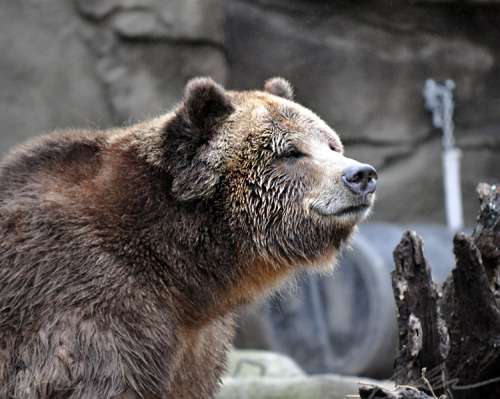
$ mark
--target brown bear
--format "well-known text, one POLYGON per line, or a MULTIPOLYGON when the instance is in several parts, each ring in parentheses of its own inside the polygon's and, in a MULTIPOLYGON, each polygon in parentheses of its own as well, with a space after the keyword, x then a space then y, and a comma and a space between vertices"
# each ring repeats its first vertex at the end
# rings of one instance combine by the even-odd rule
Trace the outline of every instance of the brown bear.
POLYGON ((182 104, 168 114, 134 126, 101 132, 69 131, 45 135, 14 151, 0 166, 0 398, 63 398, 110 399, 211 398, 216 394, 233 332, 232 313, 239 307, 261 296, 297 271, 331 265, 342 242, 348 239, 356 224, 369 213, 373 202, 377 175, 373 167, 345 158, 339 136, 312 112, 293 102, 290 84, 281 78, 269 79, 263 91, 244 92, 228 91, 208 78, 198 78, 188 82, 182 104))

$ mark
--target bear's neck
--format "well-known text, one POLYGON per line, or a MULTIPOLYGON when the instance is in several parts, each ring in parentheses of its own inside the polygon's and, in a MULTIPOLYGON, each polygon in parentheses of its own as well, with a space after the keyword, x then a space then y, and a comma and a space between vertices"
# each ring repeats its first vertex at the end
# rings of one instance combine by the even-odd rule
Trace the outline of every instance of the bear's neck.
POLYGON ((181 288, 175 291, 176 303, 182 304, 182 321, 190 325, 208 322, 214 318, 223 316, 234 311, 240 307, 262 297, 273 288, 281 283, 290 274, 290 269, 271 260, 259 258, 251 248, 241 246, 240 242, 248 242, 228 231, 224 226, 220 226, 221 219, 211 213, 204 211, 204 206, 180 209, 175 206, 169 206, 166 212, 170 214, 151 240, 158 242, 155 246, 161 260, 161 277, 164 283, 181 288), (159 243, 156 237, 168 237, 167 242, 159 243), (167 258, 167 254, 179 254, 179 257, 167 258), (176 227, 172 230, 172 221, 176 227), (160 230, 164 234, 158 234, 160 230))
POLYGON ((171 185, 170 176, 138 155, 132 146, 126 150, 102 155, 112 157, 115 162, 102 162, 107 165, 127 165, 128 169, 118 167, 103 169, 93 182, 92 190, 80 193, 89 207, 83 211, 94 219, 100 233, 100 239, 106 241, 106 247, 116 253, 131 270, 140 269, 145 275, 141 280, 156 285, 152 291, 165 294, 167 302, 176 303, 179 322, 200 323, 231 312, 240 306, 260 297, 280 280, 286 273, 285 268, 281 268, 269 260, 258 258, 254 247, 243 247, 253 240, 249 237, 242 237, 247 233, 233 230, 223 215, 215 213, 216 206, 212 203, 197 201, 178 201, 170 193, 171 185), (95 203, 102 204, 99 208, 91 207, 95 203), (137 265, 131 269, 127 264, 137 265))

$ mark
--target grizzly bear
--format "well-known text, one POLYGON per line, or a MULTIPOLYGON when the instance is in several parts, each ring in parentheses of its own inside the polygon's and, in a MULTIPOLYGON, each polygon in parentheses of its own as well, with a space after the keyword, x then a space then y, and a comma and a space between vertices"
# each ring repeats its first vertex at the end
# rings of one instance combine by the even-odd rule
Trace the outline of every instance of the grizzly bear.
POLYGON ((182 103, 169 113, 138 125, 104 131, 65 131, 42 136, 14 151, 0 166, 0 398, 64 398, 109 399, 212 398, 217 391, 233 332, 232 313, 240 307, 262 296, 299 270, 330 266, 340 247, 372 207, 377 175, 372 167, 345 157, 339 136, 311 111, 293 102, 291 84, 280 78, 269 79, 263 91, 228 91, 208 78, 198 78, 188 82, 182 103))

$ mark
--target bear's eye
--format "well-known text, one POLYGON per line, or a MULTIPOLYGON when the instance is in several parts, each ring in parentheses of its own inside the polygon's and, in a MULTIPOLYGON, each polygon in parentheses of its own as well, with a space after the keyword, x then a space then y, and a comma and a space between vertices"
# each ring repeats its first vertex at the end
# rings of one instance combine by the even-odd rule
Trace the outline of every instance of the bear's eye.
POLYGON ((330 148, 332 151, 341 153, 342 152, 340 148, 337 146, 333 144, 328 145, 330 146, 330 148))
POLYGON ((306 155, 295 148, 291 148, 286 150, 281 154, 280 153, 280 158, 285 159, 299 159, 305 156, 306 155))

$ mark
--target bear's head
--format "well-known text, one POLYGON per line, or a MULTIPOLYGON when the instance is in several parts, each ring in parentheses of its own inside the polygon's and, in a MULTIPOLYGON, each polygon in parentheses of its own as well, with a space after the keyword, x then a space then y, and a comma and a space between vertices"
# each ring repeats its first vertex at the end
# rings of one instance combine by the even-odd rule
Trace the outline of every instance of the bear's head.
POLYGON ((221 218, 234 236, 246 237, 247 250, 280 264, 308 264, 331 263, 331 259, 344 240, 348 239, 356 224, 369 214, 374 201, 377 175, 373 167, 345 157, 342 144, 337 134, 313 112, 293 102, 293 92, 289 83, 281 78, 273 78, 266 82, 264 90, 247 92, 227 91, 209 78, 198 78, 189 82, 185 90, 184 100, 168 123, 165 159, 172 178, 172 192, 177 201, 204 203, 225 217, 221 218))

